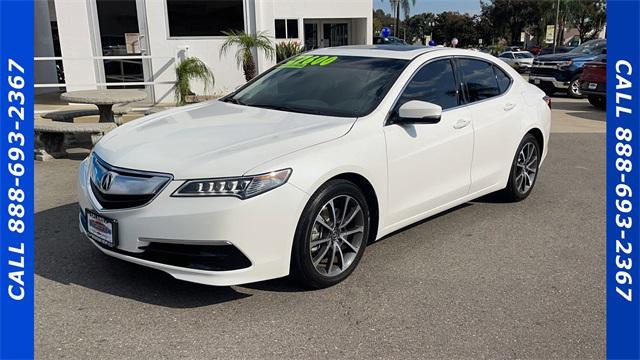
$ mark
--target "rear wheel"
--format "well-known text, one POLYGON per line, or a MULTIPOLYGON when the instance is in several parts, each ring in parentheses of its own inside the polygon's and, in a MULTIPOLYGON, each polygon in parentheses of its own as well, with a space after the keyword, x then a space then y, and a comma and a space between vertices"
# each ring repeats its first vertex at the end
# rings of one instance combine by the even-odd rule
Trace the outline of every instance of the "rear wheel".
POLYGON ((368 205, 362 191, 354 184, 345 180, 332 180, 321 187, 312 197, 303 212, 297 228, 292 251, 291 268, 292 275, 303 284, 313 288, 322 288, 334 285, 343 280, 351 274, 358 264, 365 250, 369 234, 370 218, 368 205))
POLYGON ((519 146, 513 161, 507 186, 504 193, 508 200, 515 201, 520 201, 528 197, 534 187, 538 172, 541 153, 540 150, 540 145, 535 137, 528 133, 523 139, 519 146))

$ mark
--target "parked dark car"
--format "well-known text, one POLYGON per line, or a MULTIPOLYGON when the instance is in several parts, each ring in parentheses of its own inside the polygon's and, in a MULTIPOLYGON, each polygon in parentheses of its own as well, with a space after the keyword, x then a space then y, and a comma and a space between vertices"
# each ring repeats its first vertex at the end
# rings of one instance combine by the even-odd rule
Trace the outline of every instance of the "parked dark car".
POLYGON ((559 54, 540 55, 534 60, 529 79, 529 82, 536 85, 549 94, 561 91, 566 92, 568 96, 575 98, 583 97, 580 87, 580 77, 585 63, 592 61, 598 56, 606 53, 606 39, 597 39, 588 41, 568 52, 559 54))
POLYGON ((604 109, 606 108, 606 54, 604 54, 599 56, 591 62, 587 62, 584 66, 580 79, 580 87, 583 94, 586 95, 590 103, 597 108, 604 109))
MULTIPOLYGON (((545 48, 541 48, 538 53, 537 55, 545 55, 554 54, 554 50, 553 47, 549 47, 545 48)), ((571 47, 559 46, 560 47, 556 47, 555 54, 565 53, 570 51, 575 47, 571 47)))

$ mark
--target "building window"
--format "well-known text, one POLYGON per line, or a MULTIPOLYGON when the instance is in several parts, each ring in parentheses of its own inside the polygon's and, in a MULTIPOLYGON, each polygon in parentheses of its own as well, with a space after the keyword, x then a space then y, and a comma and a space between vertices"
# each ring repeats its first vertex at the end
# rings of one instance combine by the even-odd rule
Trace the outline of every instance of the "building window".
POLYGON ((275 35, 276 39, 298 39, 298 19, 275 19, 275 35))
POLYGON ((243 0, 210 0, 206 1, 198 0, 166 0, 167 4, 167 8, 169 29, 169 37, 176 37, 219 36, 224 36, 223 31, 234 30, 244 31, 244 17, 243 0))

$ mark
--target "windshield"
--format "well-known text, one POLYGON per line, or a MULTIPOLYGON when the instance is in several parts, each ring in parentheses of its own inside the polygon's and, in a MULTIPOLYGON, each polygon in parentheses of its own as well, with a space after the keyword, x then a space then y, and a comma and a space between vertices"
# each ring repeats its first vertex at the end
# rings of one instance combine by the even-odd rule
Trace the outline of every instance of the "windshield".
POLYGON ((584 54, 588 55, 595 54, 599 54, 606 44, 603 40, 592 40, 586 42, 579 46, 569 51, 569 53, 576 54, 584 54))
POLYGON ((346 56, 333 56, 301 55, 280 64, 243 88, 221 100, 243 105, 267 108, 286 111, 342 117, 361 117, 371 112, 386 94, 408 62, 408 60, 346 56))

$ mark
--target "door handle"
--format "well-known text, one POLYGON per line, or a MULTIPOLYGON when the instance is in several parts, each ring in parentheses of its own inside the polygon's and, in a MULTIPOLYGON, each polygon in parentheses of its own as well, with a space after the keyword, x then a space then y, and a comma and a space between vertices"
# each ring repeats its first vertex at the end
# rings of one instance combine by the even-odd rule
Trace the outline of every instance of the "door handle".
POLYGON ((454 129, 461 129, 469 125, 472 122, 468 119, 460 119, 453 125, 454 129))
POLYGON ((507 111, 511 110, 516 107, 516 104, 514 103, 509 103, 504 106, 504 110, 507 111))

